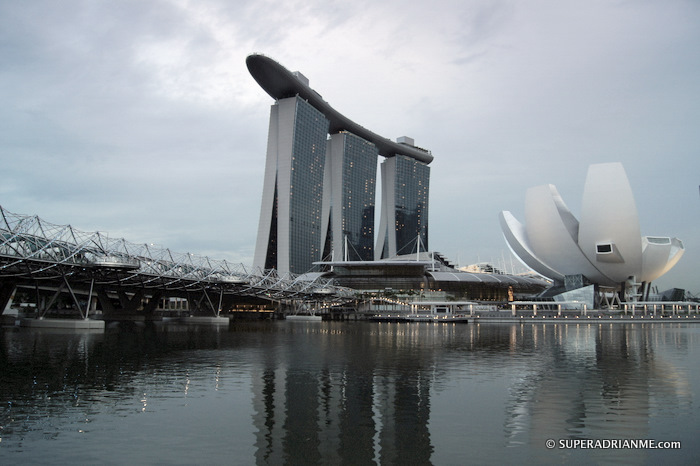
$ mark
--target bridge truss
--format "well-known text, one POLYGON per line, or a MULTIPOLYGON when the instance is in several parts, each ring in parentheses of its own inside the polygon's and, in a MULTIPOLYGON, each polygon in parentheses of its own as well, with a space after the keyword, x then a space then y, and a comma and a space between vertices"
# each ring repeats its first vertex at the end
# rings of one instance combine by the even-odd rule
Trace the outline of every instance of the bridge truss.
POLYGON ((117 307, 123 310, 134 310, 146 300, 154 309, 160 299, 166 297, 181 297, 192 301, 201 309, 209 311, 218 316, 225 304, 235 298, 254 297, 274 302, 303 301, 329 304, 349 302, 354 296, 353 290, 337 286, 319 275, 278 275, 275 270, 267 271, 247 268, 243 265, 187 253, 176 253, 168 249, 111 238, 105 233, 80 231, 69 225, 55 225, 35 216, 13 214, 0 206, 0 314, 17 287, 30 287, 54 291, 42 305, 42 312, 46 312, 61 293, 69 293, 82 318, 86 318, 99 301, 104 312, 115 312, 117 307))

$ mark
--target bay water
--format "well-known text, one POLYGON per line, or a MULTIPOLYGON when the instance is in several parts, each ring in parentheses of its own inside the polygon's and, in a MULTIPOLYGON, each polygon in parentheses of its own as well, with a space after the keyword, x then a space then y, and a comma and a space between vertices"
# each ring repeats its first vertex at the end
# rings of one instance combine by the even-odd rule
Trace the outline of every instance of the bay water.
POLYGON ((125 325, 110 327, 103 332, 13 328, 0 329, 0 464, 304 464, 424 464, 447 465, 478 464, 700 464, 700 325, 691 323, 457 324, 268 321, 233 323, 229 326, 201 326, 173 324, 125 325))

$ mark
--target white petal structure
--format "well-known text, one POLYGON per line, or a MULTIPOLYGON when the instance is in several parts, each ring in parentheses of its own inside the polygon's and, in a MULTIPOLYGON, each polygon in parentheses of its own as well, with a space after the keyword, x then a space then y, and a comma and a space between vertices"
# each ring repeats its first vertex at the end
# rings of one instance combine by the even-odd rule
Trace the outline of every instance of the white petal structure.
POLYGON ((565 204, 554 185, 544 185, 531 188, 527 191, 525 201, 525 225, 521 224, 508 210, 500 213, 500 223, 506 241, 513 252, 528 266, 542 275, 561 283, 567 275, 584 275, 590 282, 613 288, 629 280, 649 283, 667 272, 678 262, 684 251, 683 243, 674 237, 641 237, 637 211, 632 192, 623 166, 619 163, 594 164, 589 167, 583 195, 581 222, 577 220, 565 204))
POLYGON ((642 242, 637 210, 631 189, 623 166, 619 162, 593 165, 589 167, 583 194, 581 221, 579 231, 579 246, 585 255, 603 275, 615 283, 620 283, 635 275, 641 282, 642 270, 642 242))
POLYGON ((527 234, 524 227, 510 212, 503 211, 500 216, 501 226, 507 242, 515 255, 531 268, 543 276, 561 281, 564 280, 564 276, 540 261, 529 247, 527 240, 527 234))

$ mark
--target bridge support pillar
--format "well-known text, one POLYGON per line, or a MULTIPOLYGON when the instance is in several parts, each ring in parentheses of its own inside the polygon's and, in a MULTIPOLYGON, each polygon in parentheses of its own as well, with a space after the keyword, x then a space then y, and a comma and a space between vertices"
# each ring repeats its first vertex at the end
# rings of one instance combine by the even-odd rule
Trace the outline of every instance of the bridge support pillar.
POLYGON ((38 285, 36 285, 37 303, 36 310, 37 308, 37 317, 43 318, 49 310, 56 302, 61 294, 61 293, 65 291, 65 280, 59 286, 47 302, 46 296, 40 292, 38 285))
POLYGON ((196 313, 207 314, 211 313, 215 317, 219 317, 223 298, 223 293, 221 293, 217 299, 218 306, 214 304, 214 303, 205 288, 201 290, 201 295, 197 296, 193 296, 188 293, 188 301, 190 304, 190 309, 196 313))
POLYGON ((85 309, 83 310, 81 303, 72 287, 70 285, 66 276, 64 274, 63 278, 66 286, 69 292, 75 306, 80 314, 82 319, 87 319, 89 315, 90 307, 90 303, 92 296, 93 288, 94 284, 94 280, 91 281, 90 286, 90 291, 88 295, 87 301, 85 305, 85 309))
POLYGON ((15 283, 0 283, 0 316, 4 313, 5 309, 10 301, 16 289, 15 283))
POLYGON ((104 314, 112 314, 116 311, 113 305, 106 292, 101 287, 97 287, 96 291, 99 302, 104 314))
POLYGON ((126 292, 121 290, 111 292, 116 293, 119 303, 117 304, 103 287, 95 286, 97 298, 104 314, 109 319, 117 319, 124 318, 128 319, 139 318, 143 318, 147 319, 152 318, 163 296, 163 291, 157 290, 151 293, 147 293, 144 289, 138 289, 132 294, 126 292))
POLYGON ((155 291, 148 301, 144 306, 144 313, 149 316, 153 315, 155 310, 157 309, 163 295, 162 291, 155 291))
POLYGON ((144 296, 144 289, 138 289, 134 295, 130 299, 125 292, 119 292, 118 296, 123 310, 130 313, 135 313, 140 305, 144 296))

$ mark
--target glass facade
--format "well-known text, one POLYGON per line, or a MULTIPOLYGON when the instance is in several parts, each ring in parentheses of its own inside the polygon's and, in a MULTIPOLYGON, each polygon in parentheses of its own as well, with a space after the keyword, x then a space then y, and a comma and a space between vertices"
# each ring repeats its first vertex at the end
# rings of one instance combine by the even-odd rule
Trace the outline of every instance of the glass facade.
POLYGON ((272 210, 272 216, 268 238, 267 252, 265 259, 265 269, 267 270, 277 268, 277 253, 278 243, 277 239, 278 217, 278 190, 276 185, 274 191, 274 198, 272 210))
POLYGON ((304 99, 298 96, 277 100, 271 111, 262 205, 253 266, 268 270, 275 269, 280 273, 303 274, 317 269, 315 263, 328 260, 371 261, 378 258, 377 253, 384 257, 415 252, 418 236, 421 251, 428 249, 428 202, 430 169, 426 164, 408 156, 396 155, 387 159, 382 166, 382 212, 378 235, 384 239, 375 247, 375 214, 377 179, 377 161, 381 151, 376 144, 347 131, 337 132, 329 136, 330 121, 324 114, 304 99))
POLYGON ((417 239, 420 235, 420 251, 428 251, 428 210, 430 169, 427 164, 405 156, 397 155, 394 176, 395 228, 397 254, 408 254, 416 251, 417 239))
POLYGON ((323 179, 327 137, 329 122, 322 113, 305 101, 297 97, 292 147, 289 201, 289 237, 290 273, 304 273, 312 269, 314 262, 320 260, 321 224, 321 207, 323 192, 323 179))
POLYGON ((266 269, 275 269, 282 273, 302 274, 310 271, 320 256, 321 228, 324 171, 329 120, 320 112, 299 96, 277 101, 271 110, 263 199, 255 253, 254 266, 266 269))
POLYGON ((347 244, 346 256, 348 260, 374 260, 374 227, 376 172, 378 153, 375 145, 361 138, 350 133, 344 133, 344 142, 342 172, 342 200, 340 205, 333 209, 335 213, 341 214, 341 225, 343 248, 347 244))

